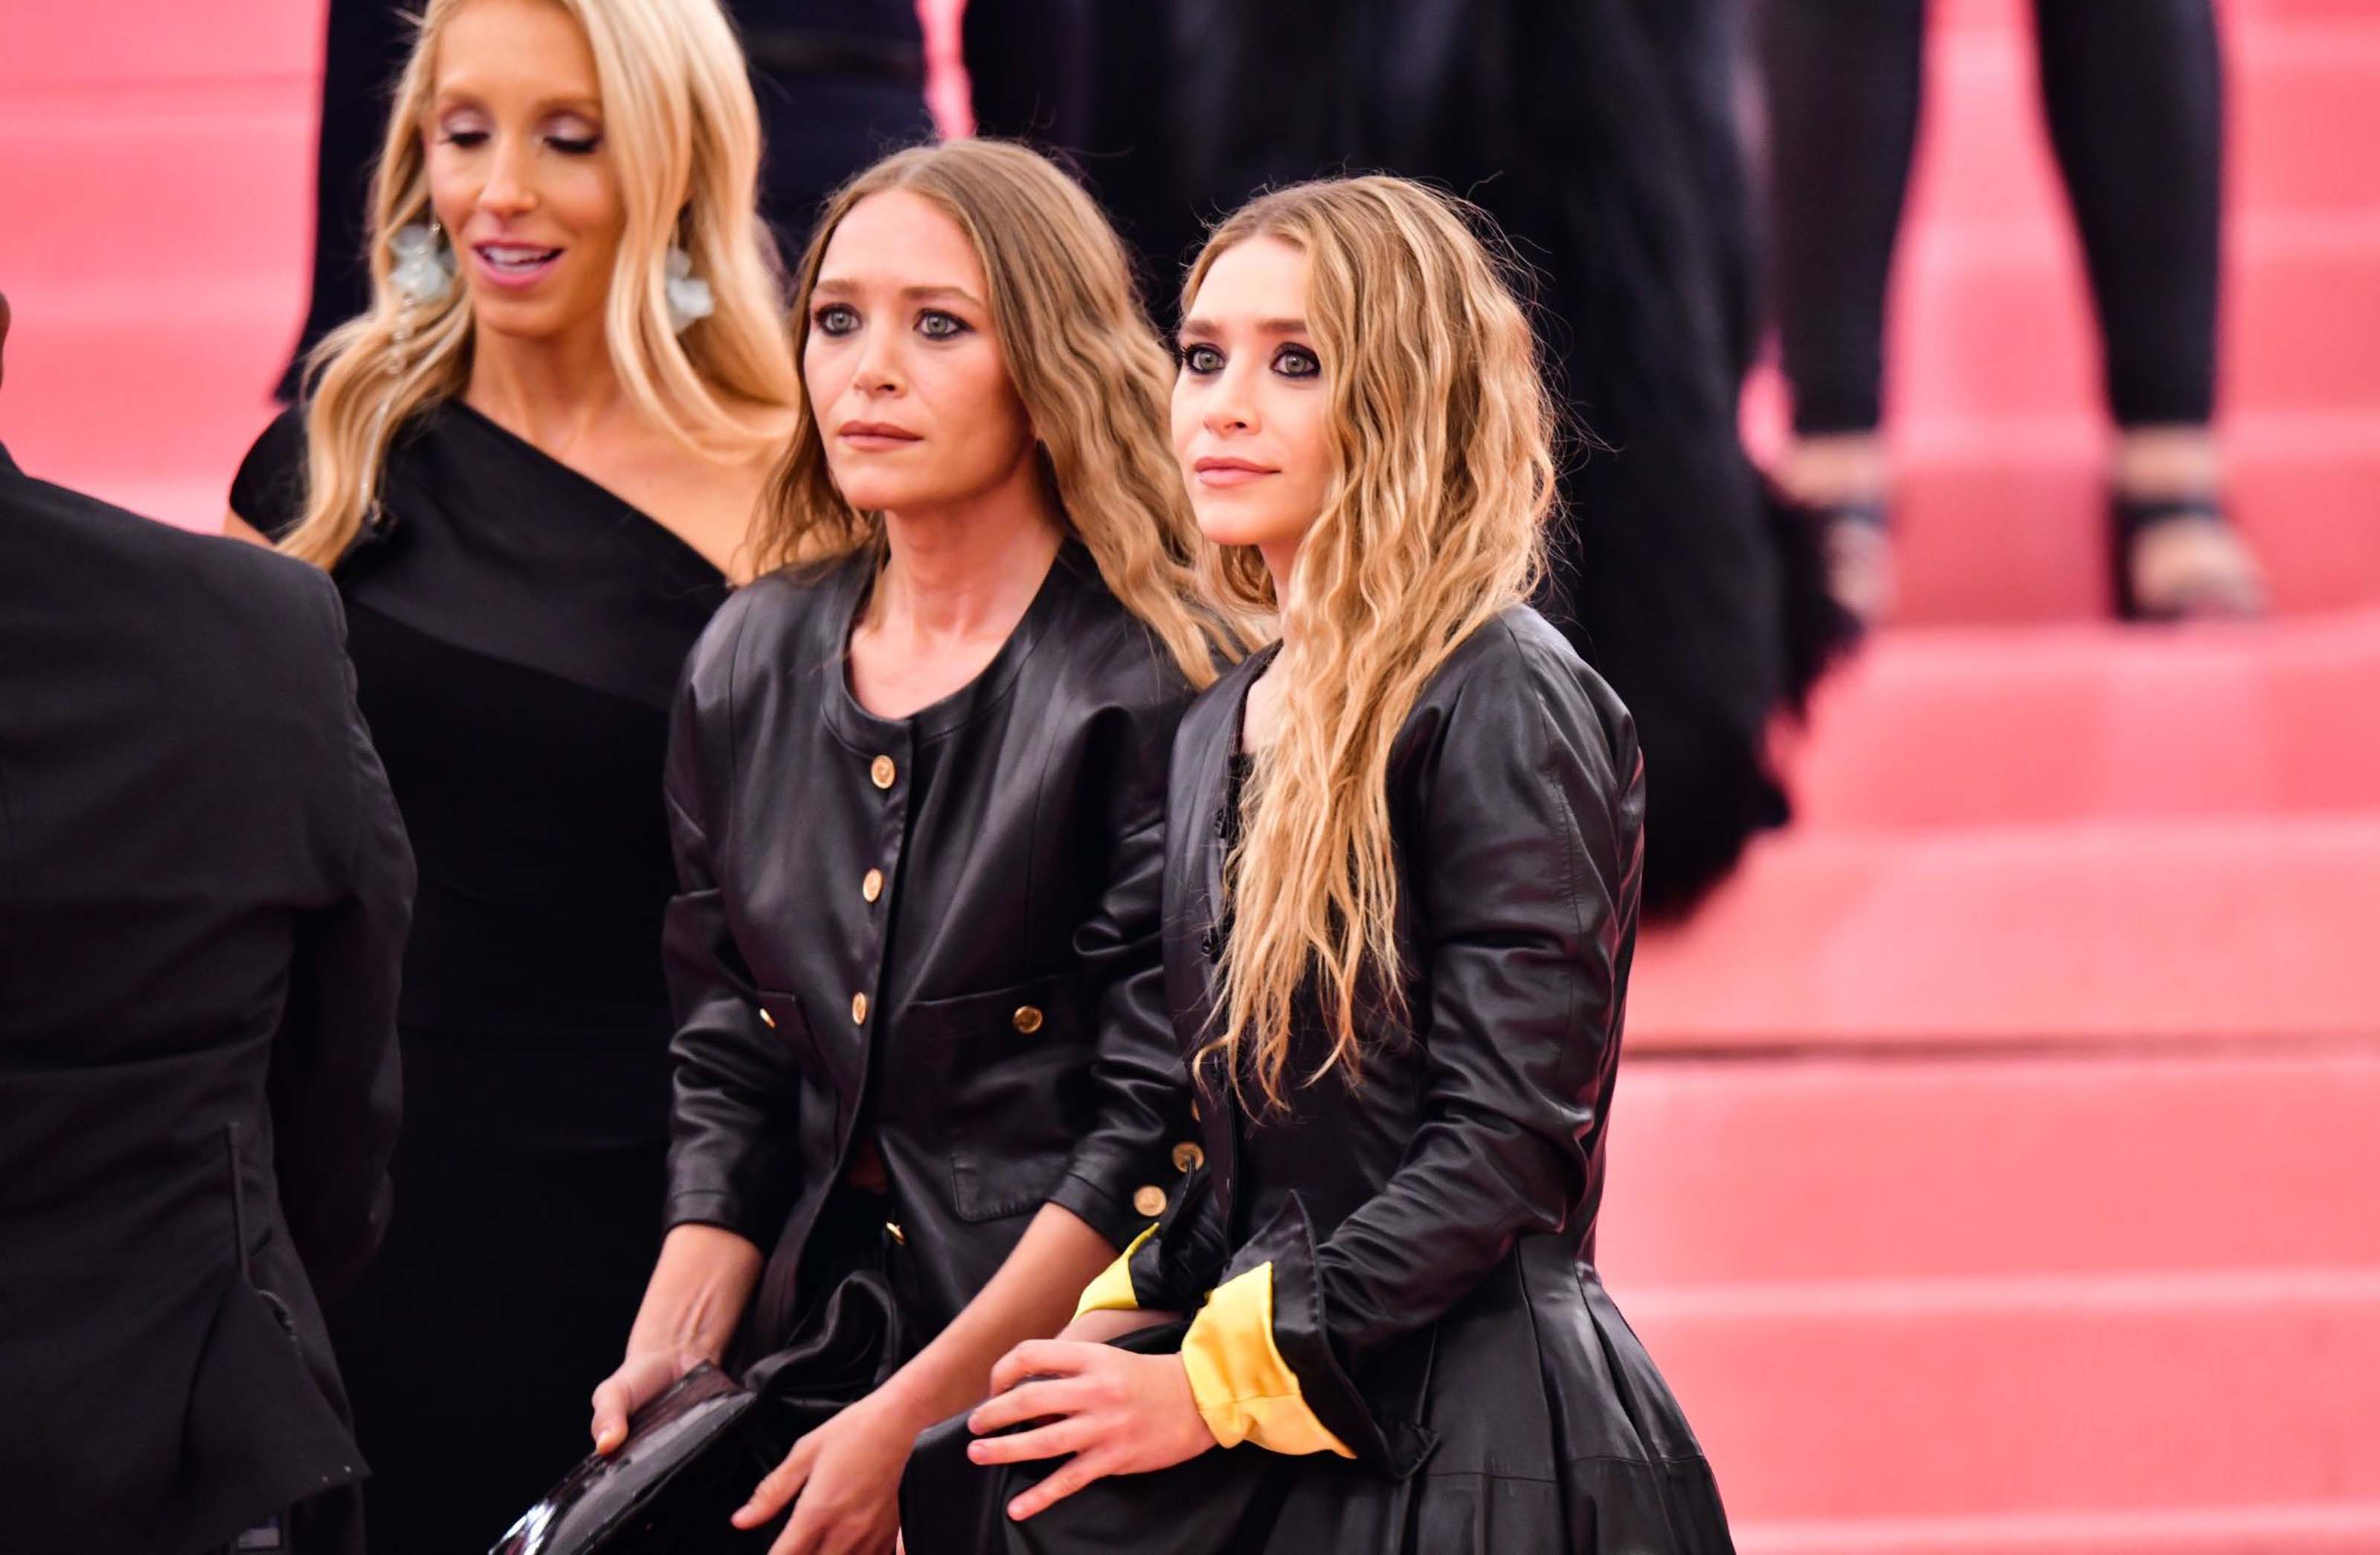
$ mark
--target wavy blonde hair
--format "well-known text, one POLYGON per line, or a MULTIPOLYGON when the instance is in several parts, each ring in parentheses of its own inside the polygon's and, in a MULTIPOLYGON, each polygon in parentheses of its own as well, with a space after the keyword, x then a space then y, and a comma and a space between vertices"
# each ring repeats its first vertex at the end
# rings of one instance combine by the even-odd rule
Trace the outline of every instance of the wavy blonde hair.
MULTIPOLYGON (((618 175, 625 221, 605 310, 612 366, 635 404, 689 447, 718 458, 749 457, 767 442, 732 413, 730 399, 783 407, 799 396, 781 306, 782 267, 772 240, 756 216, 760 145, 758 112, 739 43, 716 0, 551 0, 581 27, 597 64, 605 151, 618 175), (679 335, 669 325, 664 257, 674 241, 711 288, 715 310, 679 335)), ((302 520, 279 544, 284 552, 325 568, 338 560, 372 513, 390 443, 409 419, 464 391, 469 372, 474 322, 464 285, 425 308, 408 305, 390 284, 392 236, 431 214, 423 137, 442 32, 470 0, 428 0, 396 91, 372 190, 369 251, 372 296, 370 310, 331 333, 311 354, 307 373, 308 492, 302 520)))
POLYGON ((1535 587, 1544 565, 1544 532, 1555 502, 1555 419, 1528 319, 1509 278, 1514 263, 1485 215, 1459 200, 1398 177, 1368 176, 1301 184, 1262 196, 1227 218, 1212 234, 1185 282, 1185 312, 1220 254, 1265 237, 1297 248, 1310 262, 1305 314, 1330 395, 1332 468, 1322 510, 1300 545, 1286 601, 1254 548, 1212 549, 1209 572, 1230 609, 1278 613, 1284 626, 1277 736, 1258 750, 1241 804, 1241 838, 1226 869, 1232 927, 1222 966, 1218 1032, 1200 1054, 1241 1093, 1253 1076, 1269 1109, 1282 1107, 1294 1004, 1311 985, 1332 1046, 1302 1084, 1343 1068, 1351 1084, 1360 1080, 1362 1021, 1407 1019, 1396 927, 1398 881, 1385 777, 1391 747, 1425 685, 1463 641, 1535 587))
MULTIPOLYGON (((897 151, 859 174, 831 198, 795 274, 792 314, 797 357, 806 346, 823 253, 843 220, 867 197, 898 189, 924 199, 951 217, 968 238, 987 277, 989 312, 1004 364, 1041 446, 1043 468, 1069 532, 1086 547, 1111 592, 1159 638, 1194 687, 1213 682, 1218 653, 1236 658, 1246 634, 1235 620, 1203 608, 1196 558, 1203 549, 1170 447, 1170 396, 1173 362, 1142 310, 1121 241, 1090 197, 1057 165, 1022 146, 990 140, 965 140, 897 151)), ((823 562, 884 547, 883 516, 852 506, 832 481, 815 413, 805 396, 754 538, 761 569, 823 562)))

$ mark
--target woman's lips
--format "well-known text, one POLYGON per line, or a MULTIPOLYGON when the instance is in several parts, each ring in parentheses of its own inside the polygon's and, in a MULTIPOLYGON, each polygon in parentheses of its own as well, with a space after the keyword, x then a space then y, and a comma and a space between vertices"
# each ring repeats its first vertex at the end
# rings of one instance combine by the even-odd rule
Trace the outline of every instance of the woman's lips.
POLYGON ((530 287, 543 280, 557 266, 565 250, 559 248, 522 244, 483 242, 471 246, 480 276, 492 285, 513 289, 530 287))
POLYGON ((1246 461, 1223 459, 1200 459, 1194 467, 1195 477, 1200 485, 1210 488, 1227 488, 1244 486, 1278 472, 1270 468, 1257 466, 1246 461))
POLYGON ((859 451, 891 451, 914 445, 922 440, 917 435, 892 425, 877 423, 847 423, 837 431, 837 439, 847 446, 859 451))

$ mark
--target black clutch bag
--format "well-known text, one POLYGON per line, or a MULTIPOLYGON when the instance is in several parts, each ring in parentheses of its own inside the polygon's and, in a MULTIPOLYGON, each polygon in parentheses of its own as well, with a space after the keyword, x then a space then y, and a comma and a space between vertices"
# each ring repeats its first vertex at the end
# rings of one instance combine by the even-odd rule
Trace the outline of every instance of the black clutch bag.
POLYGON ((516 1523, 490 1555, 717 1555, 723 1550, 766 1550, 777 1525, 738 1533, 727 1521, 798 1437, 880 1385, 909 1352, 902 1306, 881 1272, 862 1268, 844 1273, 788 1345, 747 1370, 742 1384, 709 1363, 696 1367, 631 1417, 628 1439, 610 1455, 586 1457, 516 1523))
POLYGON ((759 1462, 751 1440, 758 1395, 708 1363, 694 1368, 634 1415, 626 1440, 611 1454, 586 1457, 520 1518, 492 1549, 491 1555, 666 1555, 717 1549, 730 1516, 770 1464, 759 1462))

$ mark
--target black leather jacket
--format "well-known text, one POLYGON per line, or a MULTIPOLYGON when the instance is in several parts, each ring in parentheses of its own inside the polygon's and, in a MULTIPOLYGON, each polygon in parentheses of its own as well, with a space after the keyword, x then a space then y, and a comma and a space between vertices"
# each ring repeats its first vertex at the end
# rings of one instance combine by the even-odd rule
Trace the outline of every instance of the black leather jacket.
MULTIPOLYGON (((1644 775, 1628 711, 1536 612, 1515 605, 1473 634, 1426 685, 1393 746, 1387 776, 1407 1021, 1391 1024, 1367 996, 1360 1086, 1339 1072, 1290 1091, 1286 1114, 1254 1114, 1201 1072, 1203 1165, 1175 1196, 1160 1235, 1139 1244, 1127 1262, 1132 1306, 1198 1312, 1217 1287, 1245 1274, 1269 1280, 1269 1339, 1232 1332, 1225 1346, 1278 1352, 1312 1415, 1363 1462, 1404 1474, 1451 1434, 1432 1473, 1519 1472, 1521 1427, 1483 1437, 1469 1422, 1522 1415, 1521 1399, 1558 1401, 1575 1422, 1617 1417, 1610 1370, 1631 1370, 1634 1393, 1666 1401, 1658 1380, 1592 1278, 1594 1230, 1641 879, 1644 775), (1572 1354, 1600 1330, 1600 1363, 1572 1354)), ((1183 1052, 1196 1055, 1212 1028, 1227 922, 1218 921, 1245 697, 1269 653, 1230 671, 1184 718, 1173 760, 1164 911, 1165 968, 1183 1052)), ((1290 1075, 1314 1075, 1330 1047, 1309 1007, 1293 1026, 1290 1075)), ((1658 1437, 1658 1454, 1691 1455, 1693 1440, 1667 1403, 1628 1429, 1658 1437)))
POLYGON ((878 1145, 917 1279, 917 1321, 930 1333, 981 1290, 1044 1202, 1061 1203, 1122 1246, 1161 1209, 1189 1124, 1182 1069, 1164 1009, 1158 934, 1165 782, 1171 741, 1190 691, 1165 650, 1106 589, 1086 553, 1068 545, 1009 640, 975 682, 903 722, 873 717, 850 694, 844 662, 851 624, 875 573, 870 558, 762 578, 732 597, 692 653, 674 722, 666 790, 682 888, 669 913, 664 951, 678 1014, 667 1221, 723 1225, 772 1253, 745 1333, 757 1352, 783 1343, 796 1308, 795 1277, 830 1188, 847 1174, 863 1135, 878 1145))

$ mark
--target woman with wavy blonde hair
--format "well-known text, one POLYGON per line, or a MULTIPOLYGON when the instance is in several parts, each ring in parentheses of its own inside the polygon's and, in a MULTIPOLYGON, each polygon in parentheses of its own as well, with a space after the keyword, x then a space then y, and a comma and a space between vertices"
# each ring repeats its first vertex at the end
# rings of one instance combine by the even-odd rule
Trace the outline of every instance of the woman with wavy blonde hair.
POLYGON ((1164 1223, 1089 1287, 1069 1332, 1002 1358, 992 1401, 927 1438, 911 1477, 909 1550, 1136 1550, 1721 1552, 1730 1546, 1714 1480, 1673 1399, 1594 1275, 1593 1233, 1641 877, 1643 771, 1627 711, 1527 602, 1553 487, 1552 425, 1526 315, 1461 202, 1393 177, 1299 185, 1258 199, 1219 227, 1190 273, 1172 419, 1177 456, 1223 584, 1241 605, 1278 608, 1282 639, 1224 675, 1183 719, 1172 768, 1166 867, 1165 966, 1178 1039, 1197 1077, 1206 1165, 1184 1182, 1164 1223))
POLYGON ((1050 162, 1014 145, 968 140, 894 153, 833 198, 796 275, 797 332, 806 393, 757 548, 772 571, 729 602, 693 653, 674 722, 667 785, 681 881, 666 942, 681 1013, 666 1240, 618 1370, 597 1389, 592 1434, 609 1452, 638 1406, 702 1361, 730 1365, 761 1395, 760 1440, 776 1465, 732 1518, 744 1530, 787 1517, 776 1551, 890 1549, 902 1469, 918 1430, 984 1396, 991 1363, 1019 1341, 1056 1333, 1086 1282, 1153 1221, 1198 1152, 1165 1013, 1158 939, 1166 764, 1176 721, 1225 648, 1219 614, 1195 607, 1195 521, 1166 450, 1170 358, 1135 301, 1123 249, 1086 193, 1050 162))
POLYGON ((758 117, 734 33, 714 0, 430 0, 395 98, 368 238, 374 302, 316 352, 304 402, 264 433, 234 483, 232 524, 332 573, 345 600, 358 693, 419 859, 423 884, 406 961, 401 1037, 407 1097, 393 1232, 370 1278, 331 1318, 373 1476, 366 1494, 372 1543, 395 1551, 481 1549, 575 1454, 586 1379, 610 1364, 650 1263, 662 1197, 673 1022, 658 940, 674 881, 658 793, 675 678, 689 647, 751 562, 753 516, 798 395, 773 248, 755 221, 758 117), (457 1379, 501 1378, 460 1409, 457 1379))

